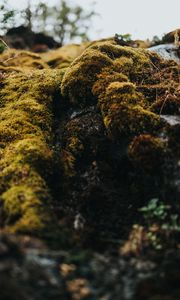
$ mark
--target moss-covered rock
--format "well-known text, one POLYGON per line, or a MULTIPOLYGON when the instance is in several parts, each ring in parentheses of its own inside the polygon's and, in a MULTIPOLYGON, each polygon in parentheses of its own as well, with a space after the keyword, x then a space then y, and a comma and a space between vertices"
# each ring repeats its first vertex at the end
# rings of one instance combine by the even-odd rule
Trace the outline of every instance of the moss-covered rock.
POLYGON ((92 99, 92 93, 91 89, 97 78, 97 74, 101 72, 101 71, 105 66, 109 66, 112 64, 112 60, 102 53, 94 49, 89 48, 83 52, 83 54, 74 61, 71 66, 66 72, 63 79, 61 86, 61 91, 63 96, 69 99, 70 102, 75 104, 81 106, 89 101, 92 105, 93 100, 92 99))
MULTIPOLYGON (((159 197, 164 191, 165 172, 163 167, 169 157, 175 155, 173 166, 177 163, 178 153, 177 146, 177 132, 169 128, 162 114, 179 114, 179 67, 175 62, 162 60, 159 56, 146 50, 119 45, 118 40, 110 39, 80 46, 70 45, 38 56, 27 52, 8 57, 1 56, 0 129, 0 180, 0 189, 2 209, 2 226, 12 230, 36 232, 40 229, 47 228, 51 222, 53 213, 69 228, 81 227, 83 235, 76 234, 77 240, 96 241, 109 237, 128 234, 128 227, 138 216, 138 210, 150 197, 159 197), (42 64, 43 70, 37 70, 37 61, 42 64), (85 220, 82 226, 77 224, 79 219, 85 220), (59 194, 62 200, 59 205, 59 194)), ((8 51, 2 55, 8 55, 8 51)))
POLYGON ((99 42, 86 49, 80 57, 74 61, 70 68, 66 72, 61 85, 62 94, 72 103, 81 107, 86 105, 93 104, 98 102, 104 119, 104 123, 111 136, 124 135, 131 135, 143 133, 148 133, 155 131, 162 126, 158 115, 154 114, 154 105, 151 111, 150 104, 162 101, 168 90, 171 95, 176 91, 178 86, 177 79, 177 68, 176 64, 172 62, 172 66, 167 72, 167 63, 161 61, 159 57, 155 54, 150 53, 143 49, 135 49, 128 47, 123 47, 115 44, 112 40, 111 42, 99 42), (156 85, 154 88, 155 78, 156 80, 156 85), (169 89, 171 81, 171 88, 169 89))
POLYGON ((52 198, 49 185, 49 177, 52 173, 52 159, 53 155, 51 147, 53 136, 52 132, 53 124, 53 96, 58 93, 62 75, 60 71, 47 71, 36 71, 32 73, 12 74, 2 80, 2 88, 0 94, 0 104, 1 108, 0 123, 1 150, 0 163, 1 174, 0 187, 0 200, 3 206, 2 225, 12 231, 27 232, 39 232, 46 227, 50 225, 52 215, 51 204, 52 198))

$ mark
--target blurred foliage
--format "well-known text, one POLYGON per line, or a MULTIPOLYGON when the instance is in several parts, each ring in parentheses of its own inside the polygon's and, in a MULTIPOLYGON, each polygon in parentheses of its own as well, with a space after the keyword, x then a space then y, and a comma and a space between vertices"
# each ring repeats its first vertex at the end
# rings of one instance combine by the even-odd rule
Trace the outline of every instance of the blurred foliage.
POLYGON ((140 210, 143 214, 147 231, 147 237, 151 245, 157 250, 161 249, 168 246, 172 244, 176 245, 176 244, 179 239, 177 235, 179 236, 180 230, 180 220, 178 215, 173 213, 172 212, 172 207, 155 198, 156 199, 151 199, 148 204, 140 209, 140 210))
MULTIPOLYGON (((4 31, 7 27, 9 23, 13 20, 15 12, 14 10, 10 8, 10 5, 9 5, 7 0, 1 0, 0 7, 0 33, 4 31)), ((1 44, 0 46, 0 48, 2 48, 1 44)), ((2 44, 4 43, 0 43, 2 44)))
POLYGON ((56 5, 49 4, 47 1, 43 0, 38 1, 28 0, 26 6, 22 9, 17 9, 15 14, 10 5, 11 1, 5 0, 3 5, 1 5, 1 31, 6 32, 9 28, 16 27, 22 25, 27 27, 31 30, 47 34, 47 33, 55 38, 59 43, 63 44, 73 40, 86 41, 88 40, 88 31, 90 27, 92 18, 97 14, 93 10, 87 11, 79 5, 72 5, 65 0, 57 0, 56 5))

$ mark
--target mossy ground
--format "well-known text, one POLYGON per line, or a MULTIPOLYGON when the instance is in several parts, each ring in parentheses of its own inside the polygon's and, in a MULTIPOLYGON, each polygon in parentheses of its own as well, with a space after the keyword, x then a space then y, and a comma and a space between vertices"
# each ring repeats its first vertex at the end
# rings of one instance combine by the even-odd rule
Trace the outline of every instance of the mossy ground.
POLYGON ((85 228, 80 239, 92 241, 127 235, 133 220, 138 220, 138 208, 152 197, 162 197, 164 190, 163 164, 167 162, 170 153, 171 158, 175 152, 176 161, 179 155, 176 144, 178 130, 168 128, 167 124, 160 118, 162 114, 179 114, 179 67, 174 61, 164 61, 157 55, 141 48, 137 49, 118 45, 113 39, 80 46, 68 46, 39 56, 30 52, 10 50, 3 53, 0 58, 1 63, 0 120, 0 198, 2 210, 1 225, 10 231, 29 232, 35 234, 39 231, 44 231, 59 218, 58 222, 73 229, 75 217, 80 213, 85 220, 85 228), (66 213, 62 216, 56 209, 60 207, 66 213), (168 142, 163 136, 168 134, 168 142))

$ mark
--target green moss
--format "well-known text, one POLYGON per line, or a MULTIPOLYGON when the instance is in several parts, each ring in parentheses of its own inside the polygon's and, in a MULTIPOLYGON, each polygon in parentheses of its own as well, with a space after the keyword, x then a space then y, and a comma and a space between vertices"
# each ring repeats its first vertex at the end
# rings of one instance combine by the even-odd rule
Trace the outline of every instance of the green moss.
POLYGON ((89 101, 90 103, 94 102, 92 101, 93 96, 91 91, 92 87, 95 82, 97 78, 97 74, 100 73, 103 68, 112 64, 112 60, 105 55, 100 53, 96 50, 89 48, 83 52, 83 54, 74 61, 71 66, 66 72, 63 78, 61 86, 61 91, 63 96, 69 99, 69 101, 77 105, 82 106, 89 101))
POLYGON ((158 116, 154 114, 149 111, 142 108, 141 106, 137 105, 117 104, 112 104, 109 108, 107 115, 105 115, 104 120, 105 127, 106 127, 111 137, 115 137, 117 138, 121 136, 121 135, 125 136, 129 136, 136 135, 142 133, 155 132, 160 126, 160 120, 158 116))
POLYGON ((105 43, 100 43, 97 45, 92 46, 92 49, 95 49, 101 51, 99 52, 105 54, 114 61, 114 65, 118 66, 117 67, 117 68, 122 67, 122 69, 118 70, 121 72, 123 69, 123 72, 129 70, 129 71, 133 69, 133 73, 134 72, 142 71, 142 66, 147 67, 149 62, 148 52, 142 49, 135 49, 130 47, 124 46, 115 45, 111 42, 107 42, 105 43))
MULTIPOLYGON (((33 186, 23 185, 15 185, 11 187, 5 192, 1 195, 1 200, 4 205, 4 211, 8 218, 8 223, 11 224, 11 231, 17 228, 21 231, 25 230, 27 232, 31 232, 35 230, 38 230, 44 227, 46 221, 48 223, 50 217, 50 213, 47 213, 47 208, 48 200, 50 201, 50 195, 48 199, 48 191, 45 188, 44 183, 43 185, 33 186), (19 224, 20 224, 24 227, 20 228, 19 224), (42 186, 43 188, 43 194, 42 191, 42 186)), ((39 182, 40 184, 40 179, 39 182)))
POLYGON ((73 120, 68 123, 67 124, 65 130, 66 133, 64 137, 65 142, 63 152, 62 150, 61 157, 62 165, 64 170, 64 174, 65 174, 67 178, 70 177, 74 176, 76 173, 76 167, 77 161, 81 156, 81 155, 84 151, 84 145, 82 141, 83 140, 82 135, 82 129, 83 123, 82 125, 80 121, 73 120))
POLYGON ((52 216, 51 205, 52 199, 48 185, 49 179, 52 173, 52 153, 50 146, 53 137, 52 132, 53 121, 52 118, 52 104, 54 95, 59 92, 59 86, 62 79, 62 72, 45 70, 46 71, 35 71, 29 73, 26 71, 21 74, 12 74, 11 76, 3 78, 0 96, 1 113, 0 118, 0 135, 1 139, 0 166, 1 171, 0 176, 0 201, 3 206, 3 218, 2 222, 8 231, 33 232, 38 233, 48 226, 50 226, 52 216))
POLYGON ((174 63, 170 65, 159 58, 158 54, 150 53, 144 49, 136 49, 129 47, 124 47, 117 45, 112 41, 107 41, 103 42, 97 42, 85 50, 82 55, 75 60, 68 69, 65 74, 61 86, 61 90, 64 97, 76 106, 80 106, 91 105, 97 103, 101 111, 105 126, 110 136, 119 137, 122 135, 134 135, 142 133, 152 133, 161 127, 162 123, 157 112, 152 105, 157 101, 164 98, 168 90, 172 95, 178 88, 177 82, 178 80, 178 66, 174 63), (171 89, 168 88, 171 84, 171 89))
POLYGON ((128 77, 125 75, 121 73, 119 73, 113 70, 113 68, 111 69, 107 67, 103 69, 103 73, 102 71, 97 77, 97 80, 93 86, 92 88, 92 92, 95 97, 99 97, 100 100, 100 96, 103 99, 104 94, 106 91, 107 86, 111 83, 116 82, 126 82, 128 81, 128 77))
POLYGON ((7 67, 0 65, 0 71, 3 76, 7 75, 6 76, 13 73, 20 73, 18 72, 22 73, 23 72, 22 68, 18 67, 10 67, 12 66, 8 67, 7 67))

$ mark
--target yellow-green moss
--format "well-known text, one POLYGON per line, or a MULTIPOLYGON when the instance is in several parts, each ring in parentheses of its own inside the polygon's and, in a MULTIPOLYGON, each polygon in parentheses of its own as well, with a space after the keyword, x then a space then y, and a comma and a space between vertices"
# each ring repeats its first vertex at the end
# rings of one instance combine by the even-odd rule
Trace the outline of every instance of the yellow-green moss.
POLYGON ((105 55, 100 53, 96 50, 90 48, 85 50, 82 55, 75 60, 72 64, 70 68, 68 68, 63 78, 61 86, 61 91, 63 96, 67 98, 73 103, 77 105, 81 106, 88 102, 88 101, 92 102, 92 94, 91 89, 97 78, 97 74, 101 72, 104 67, 112 65, 112 60, 105 55))
POLYGON ((111 136, 130 135, 134 135, 142 133, 151 133, 158 129, 161 125, 161 121, 158 114, 153 109, 151 105, 159 99, 158 97, 164 97, 171 84, 170 92, 173 93, 177 90, 178 71, 178 67, 174 62, 170 65, 162 60, 157 54, 151 53, 144 49, 136 49, 129 47, 124 47, 117 45, 113 41, 97 42, 85 50, 81 56, 76 59, 66 71, 61 84, 61 90, 64 97, 76 106, 82 106, 98 103, 103 117, 105 126, 111 136), (153 88, 153 93, 150 92, 153 88))
POLYGON ((84 150, 84 146, 82 141, 81 140, 82 128, 82 124, 75 120, 73 120, 68 123, 67 124, 65 129, 66 135, 64 138, 66 142, 65 141, 64 149, 61 154, 61 158, 64 171, 64 172, 68 179, 68 177, 72 177, 77 172, 75 171, 76 167, 77 159, 79 158, 84 150))
POLYGON ((107 115, 104 116, 104 123, 111 137, 115 137, 117 138, 121 136, 122 135, 129 136, 138 134, 142 133, 153 132, 159 128, 160 124, 160 120, 158 116, 151 112, 142 108, 142 107, 138 105, 116 104, 112 104, 109 108, 107 115))
POLYGON ((76 45, 78 44, 69 44, 71 45, 66 45, 62 47, 55 50, 50 51, 46 53, 41 54, 42 59, 52 68, 61 69, 65 67, 68 67, 73 60, 82 54, 86 47, 86 44, 76 45))
POLYGON ((116 82, 117 83, 122 82, 126 82, 128 81, 128 77, 125 75, 121 73, 115 72, 114 70, 107 67, 108 68, 104 68, 103 72, 102 72, 97 76, 97 80, 93 86, 92 88, 92 92, 95 97, 101 97, 103 98, 105 92, 107 87, 110 83, 116 82))
POLYGON ((106 73, 113 71, 117 73, 122 73, 124 76, 128 74, 133 70, 134 74, 139 72, 144 67, 148 65, 148 55, 145 51, 138 49, 135 50, 129 47, 124 47, 113 44, 109 42, 104 43, 98 43, 90 47, 84 51, 82 55, 75 60, 65 74, 62 83, 61 88, 62 94, 72 102, 82 106, 84 103, 93 101, 92 87, 96 82, 98 76, 100 76, 106 69, 106 73))
POLYGON ((52 173, 52 153, 50 146, 52 139, 52 124, 53 126, 52 114, 53 96, 59 92, 59 88, 62 77, 62 72, 58 71, 54 71, 46 69, 41 71, 25 72, 21 74, 13 74, 2 79, 2 88, 0 92, 0 104, 1 108, 0 123, 0 135, 1 141, 0 146, 1 150, 0 155, 0 201, 3 206, 3 217, 2 222, 7 229, 13 231, 37 233, 50 224, 52 215, 51 206, 52 201, 48 184, 48 180, 52 173))

